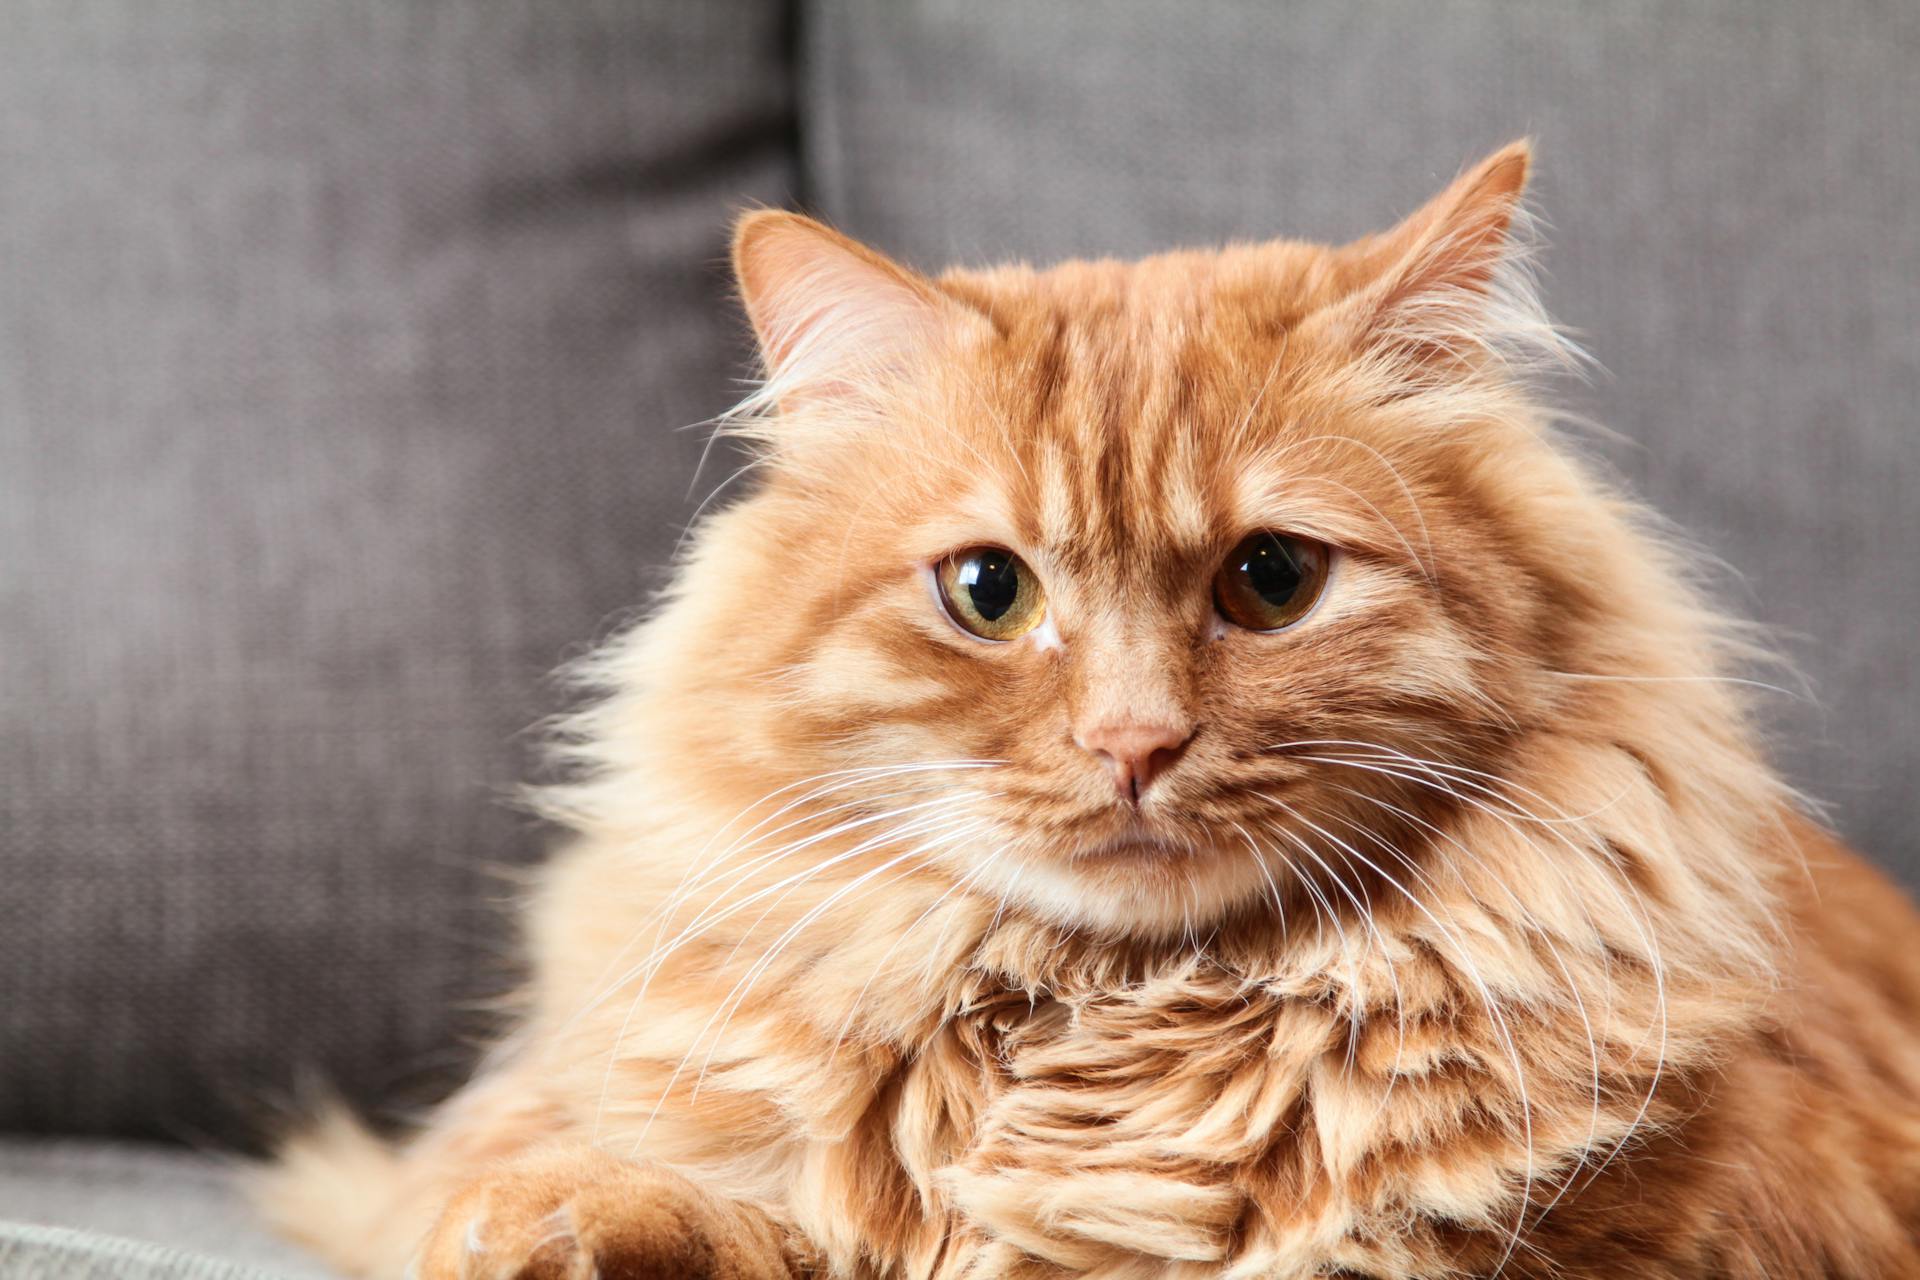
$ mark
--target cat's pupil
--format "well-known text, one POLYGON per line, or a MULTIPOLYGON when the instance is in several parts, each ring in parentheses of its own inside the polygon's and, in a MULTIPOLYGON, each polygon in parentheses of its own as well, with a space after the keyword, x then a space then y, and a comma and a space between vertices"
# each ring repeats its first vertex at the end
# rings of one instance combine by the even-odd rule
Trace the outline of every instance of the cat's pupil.
POLYGON ((985 553, 976 557, 963 573, 971 604, 979 616, 989 622, 997 621, 1015 604, 1019 588, 1019 570, 1013 557, 1004 553, 985 553))
POLYGON ((1297 592, 1305 575, 1296 557, 1284 541, 1270 533, 1254 541, 1243 569, 1253 590, 1268 604, 1277 607, 1286 605, 1297 592))

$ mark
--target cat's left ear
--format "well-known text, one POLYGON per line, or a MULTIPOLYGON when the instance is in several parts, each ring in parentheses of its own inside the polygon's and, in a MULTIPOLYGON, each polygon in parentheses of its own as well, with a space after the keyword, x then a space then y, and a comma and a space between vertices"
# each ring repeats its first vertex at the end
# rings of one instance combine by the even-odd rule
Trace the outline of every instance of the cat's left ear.
POLYGON ((985 319, 906 267, 812 219, 794 213, 765 210, 747 213, 736 226, 732 259, 741 296, 759 343, 766 374, 764 397, 784 410, 823 402, 851 406, 957 335, 985 324, 985 319))
POLYGON ((1534 344, 1558 344, 1551 326, 1542 314, 1524 265, 1525 237, 1517 233, 1525 216, 1522 200, 1533 153, 1529 140, 1513 142, 1465 171, 1433 199, 1388 232, 1358 241, 1337 251, 1338 268, 1357 285, 1334 309, 1333 318, 1355 343, 1422 379, 1443 371, 1478 366, 1491 357, 1515 355, 1534 344))

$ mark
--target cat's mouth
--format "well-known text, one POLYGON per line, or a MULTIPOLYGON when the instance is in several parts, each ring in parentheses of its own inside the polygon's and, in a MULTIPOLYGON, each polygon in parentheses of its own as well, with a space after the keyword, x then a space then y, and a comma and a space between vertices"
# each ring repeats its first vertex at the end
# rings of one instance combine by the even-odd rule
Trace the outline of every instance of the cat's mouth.
POLYGON ((1163 862, 1188 860, 1204 852, 1202 846, 1192 840, 1163 834, 1144 829, 1136 829, 1080 848, 1073 853, 1072 860, 1079 862, 1122 863, 1131 861, 1146 862, 1163 862))

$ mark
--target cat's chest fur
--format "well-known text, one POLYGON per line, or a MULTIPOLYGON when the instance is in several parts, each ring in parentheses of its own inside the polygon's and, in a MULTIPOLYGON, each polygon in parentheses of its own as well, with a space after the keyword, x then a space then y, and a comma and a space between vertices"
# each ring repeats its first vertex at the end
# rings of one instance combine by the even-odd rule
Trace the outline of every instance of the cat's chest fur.
POLYGON ((1244 1250, 1251 1220, 1281 1211, 1287 1222, 1268 1222, 1300 1248, 1331 1254, 1351 1228, 1354 1201, 1371 1197, 1328 1174, 1369 1182, 1361 1170, 1382 1130, 1391 1078, 1377 1025, 1343 1016, 1331 1002, 1275 992, 1216 973, 1185 972, 1113 989, 1041 997, 1010 992, 955 1013, 905 1069, 893 1102, 895 1147, 910 1173, 972 1226, 1039 1259, 1072 1270, 1095 1270, 1140 1257, 1218 1266, 1244 1250))

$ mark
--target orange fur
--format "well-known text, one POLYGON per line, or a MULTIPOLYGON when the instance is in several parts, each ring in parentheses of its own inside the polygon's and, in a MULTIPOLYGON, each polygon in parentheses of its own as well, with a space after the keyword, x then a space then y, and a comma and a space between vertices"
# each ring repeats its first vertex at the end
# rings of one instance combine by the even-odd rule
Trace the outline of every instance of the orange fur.
POLYGON ((769 377, 735 425, 761 448, 758 490, 702 524, 669 598, 585 669, 602 696, 573 720, 563 751, 575 776, 543 799, 576 836, 545 873, 525 913, 533 970, 517 1035, 426 1128, 390 1152, 335 1130, 297 1144, 260 1185, 271 1216, 357 1274, 398 1275, 416 1248, 423 1276, 538 1274, 908 1277, 1920 1276, 1920 962, 1901 944, 1920 922, 1901 896, 1806 819, 1762 759, 1736 672, 1757 654, 1690 584, 1685 558, 1557 439, 1530 389, 1533 369, 1567 354, 1528 288, 1520 201, 1529 153, 1516 144, 1471 170, 1397 229, 1339 249, 1289 242, 923 279, 794 214, 749 215, 735 257, 769 377), (1338 549, 1325 598, 1289 631, 1245 633, 1216 619, 1207 583, 1232 546, 1262 528, 1312 537, 1338 549), (924 566, 978 543, 1014 549, 1046 584, 1046 626, 1007 645, 974 641, 942 617, 924 566), (1075 739, 1089 724, 1176 723, 1192 737, 1134 808, 1075 739))

